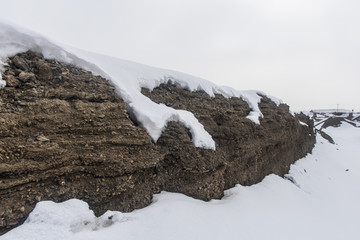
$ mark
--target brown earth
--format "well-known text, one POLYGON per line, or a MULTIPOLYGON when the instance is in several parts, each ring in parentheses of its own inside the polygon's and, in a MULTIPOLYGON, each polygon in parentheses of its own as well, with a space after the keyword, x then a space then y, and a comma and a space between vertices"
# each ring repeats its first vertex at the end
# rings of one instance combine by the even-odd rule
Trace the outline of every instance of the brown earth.
POLYGON ((204 200, 223 197, 223 191, 237 184, 250 185, 258 182, 271 172, 282 176, 288 172, 291 163, 310 152, 315 142, 312 121, 304 116, 293 117, 288 111, 288 106, 283 104, 277 107, 270 99, 263 97, 259 106, 264 116, 258 126, 246 118, 250 110, 248 106, 243 100, 236 98, 227 99, 219 95, 212 98, 203 92, 190 92, 171 85, 162 85, 151 92, 143 88, 143 93, 154 101, 179 109, 192 111, 216 142, 216 151, 194 148, 189 131, 179 123, 170 122, 157 143, 153 142, 145 130, 129 117, 126 103, 115 93, 114 88, 105 79, 73 66, 61 64, 53 60, 47 60, 31 51, 11 58, 3 76, 8 85, 0 91, 0 234, 22 223, 38 201, 49 200, 58 202, 73 198, 81 199, 87 202, 98 216, 108 209, 123 211, 129 211, 146 206, 151 202, 152 195, 163 190, 178 192, 204 200), (310 126, 299 125, 299 118, 310 126))

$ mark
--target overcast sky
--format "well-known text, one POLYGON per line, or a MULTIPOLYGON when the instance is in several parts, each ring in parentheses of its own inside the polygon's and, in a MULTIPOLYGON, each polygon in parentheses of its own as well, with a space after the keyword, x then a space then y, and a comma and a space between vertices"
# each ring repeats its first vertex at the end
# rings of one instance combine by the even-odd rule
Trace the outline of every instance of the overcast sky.
POLYGON ((176 70, 204 78, 221 85, 227 85, 240 90, 257 89, 279 98, 290 105, 293 110, 305 110, 336 107, 360 110, 360 1, 356 0, 112 0, 0 0, 0 18, 31 29, 59 42, 87 50, 138 62, 158 67, 176 70))

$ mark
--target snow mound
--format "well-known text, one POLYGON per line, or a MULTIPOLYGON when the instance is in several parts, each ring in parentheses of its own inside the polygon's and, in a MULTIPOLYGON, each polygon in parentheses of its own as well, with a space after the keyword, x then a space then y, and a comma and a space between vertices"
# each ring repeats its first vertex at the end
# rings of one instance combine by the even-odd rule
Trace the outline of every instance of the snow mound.
MULTIPOLYGON (((61 47, 51 42, 42 36, 27 30, 0 22, 0 72, 2 72, 8 58, 18 53, 30 50, 42 54, 46 58, 73 65, 86 69, 96 75, 100 75, 108 79, 115 85, 117 93, 129 104, 129 111, 147 131, 155 142, 157 141, 168 122, 173 121, 179 122, 189 129, 192 135, 192 140, 195 146, 198 147, 215 150, 215 143, 209 133, 205 130, 203 126, 192 113, 184 110, 179 110, 160 104, 155 103, 141 93, 141 88, 147 88, 151 90, 163 83, 171 83, 176 85, 181 88, 191 91, 203 91, 213 97, 217 94, 220 94, 227 98, 235 97, 240 98, 247 102, 251 110, 247 118, 259 125, 259 118, 263 116, 258 106, 262 96, 267 96, 265 93, 255 90, 243 91, 238 91, 230 87, 218 86, 206 80, 186 74, 169 70, 156 68, 145 65, 85 51, 64 46, 61 47)), ((268 97, 278 105, 282 102, 274 97, 268 96, 268 97)), ((0 88, 6 86, 6 82, 0 78, 0 88)))
POLYGON ((121 212, 113 211, 108 211, 99 217, 96 217, 86 202, 76 199, 71 199, 64 202, 58 203, 51 201, 44 201, 37 203, 33 211, 29 215, 27 219, 23 225, 19 227, 20 231, 25 231, 25 233, 22 237, 16 236, 12 236, 9 232, 10 238, 23 239, 38 239, 47 234, 49 239, 67 239, 77 233, 86 231, 89 232, 96 231, 113 225, 118 222, 124 222, 128 220, 121 212))
POLYGON ((50 201, 43 201, 38 203, 35 208, 30 214, 26 221, 27 224, 40 224, 45 223, 49 225, 74 227, 80 223, 78 222, 93 222, 95 218, 94 212, 90 210, 87 203, 76 199, 72 199, 61 203, 57 203, 50 201))

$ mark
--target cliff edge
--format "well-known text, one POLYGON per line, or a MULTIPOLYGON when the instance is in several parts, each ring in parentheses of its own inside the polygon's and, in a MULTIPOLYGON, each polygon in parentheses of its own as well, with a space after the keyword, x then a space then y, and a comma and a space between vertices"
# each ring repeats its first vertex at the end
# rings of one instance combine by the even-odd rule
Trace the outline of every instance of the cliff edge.
POLYGON ((179 192, 203 200, 223 197, 223 191, 237 184, 250 185, 258 182, 271 172, 282 176, 288 171, 291 164, 311 151, 315 141, 312 121, 304 116, 292 116, 289 112, 288 106, 284 104, 277 105, 266 96, 262 96, 259 106, 263 117, 259 119, 260 124, 256 124, 247 117, 251 111, 248 104, 240 98, 227 98, 217 94, 213 97, 201 91, 191 92, 170 84, 163 84, 151 90, 143 88, 142 93, 153 101, 173 108, 192 112, 215 142, 216 150, 195 147, 190 130, 179 121, 170 121, 155 144, 146 130, 129 110, 129 105, 115 92, 115 88, 105 79, 90 72, 73 66, 46 59, 40 54, 29 51, 11 57, 2 75, 8 86, 0 90, 0 194, 2 201, 0 208, 0 234, 22 223, 38 201, 49 200, 60 202, 74 197, 87 202, 98 216, 107 210, 131 211, 149 204, 153 194, 163 190, 179 192))

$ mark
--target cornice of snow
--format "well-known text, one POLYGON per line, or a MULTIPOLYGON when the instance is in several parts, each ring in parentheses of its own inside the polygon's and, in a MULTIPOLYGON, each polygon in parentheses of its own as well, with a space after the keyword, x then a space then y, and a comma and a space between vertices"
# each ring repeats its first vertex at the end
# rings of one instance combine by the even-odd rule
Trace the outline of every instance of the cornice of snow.
MULTIPOLYGON (((190 75, 170 70, 157 68, 146 65, 76 49, 65 46, 61 47, 51 42, 43 36, 25 29, 0 22, 0 72, 4 71, 4 67, 8 58, 18 53, 30 50, 42 54, 45 58, 52 59, 65 63, 74 65, 90 71, 95 75, 99 75, 106 78, 112 82, 116 88, 117 93, 128 103, 131 112, 147 131, 155 142, 156 142, 169 121, 178 121, 191 131, 193 144, 197 147, 211 149, 215 150, 215 143, 209 133, 205 130, 203 126, 191 112, 183 110, 178 110, 168 107, 163 104, 158 104, 152 101, 141 93, 141 88, 147 88, 151 90, 163 83, 171 83, 175 84, 181 88, 191 91, 203 91, 213 97, 217 94, 220 94, 227 98, 235 97, 240 98, 247 102, 251 110, 247 118, 259 125, 259 118, 263 116, 258 106, 261 100, 262 96, 267 96, 279 106, 281 100, 271 97, 260 91, 253 90, 243 91, 239 91, 229 87, 219 86, 207 80, 190 75)), ((6 86, 6 82, 0 77, 0 88, 6 86)))

